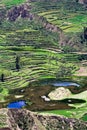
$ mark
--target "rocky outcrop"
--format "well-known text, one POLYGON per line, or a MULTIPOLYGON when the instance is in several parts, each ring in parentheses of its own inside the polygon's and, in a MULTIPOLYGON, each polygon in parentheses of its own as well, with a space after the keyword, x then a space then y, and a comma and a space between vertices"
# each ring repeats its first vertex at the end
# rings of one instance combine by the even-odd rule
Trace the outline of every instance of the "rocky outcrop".
POLYGON ((45 114, 45 115, 34 113, 30 111, 23 109, 1 109, 0 112, 0 127, 1 127, 0 130, 87 130, 87 122, 82 121, 80 120, 69 118, 68 118, 61 116, 51 115, 45 114), (4 125, 1 126, 1 124, 3 124, 4 121, 4 125))
POLYGON ((62 29, 61 29, 55 25, 52 25, 54 24, 47 22, 49 21, 45 20, 47 19, 42 16, 38 16, 40 15, 33 14, 30 12, 31 8, 32 7, 28 4, 21 4, 23 5, 13 7, 7 12, 7 16, 8 20, 12 21, 16 21, 17 19, 17 18, 21 17, 22 18, 29 18, 30 20, 34 20, 33 19, 38 22, 42 24, 44 28, 45 27, 47 30, 54 32, 62 32, 62 29))
MULTIPOLYGON (((54 32, 52 33, 57 33, 58 35, 58 42, 61 48, 62 47, 68 46, 74 48, 78 50, 82 49, 82 45, 78 39, 74 37, 72 37, 68 38, 68 36, 64 34, 63 30, 59 27, 57 25, 53 25, 55 24, 49 22, 45 17, 41 16, 37 15, 39 14, 31 13, 32 8, 30 3, 33 2, 38 1, 36 0, 28 0, 27 2, 21 5, 13 7, 7 12, 7 19, 11 21, 15 21, 19 18, 27 18, 29 20, 34 20, 38 25, 38 23, 41 24, 42 27, 49 31, 54 32)), ((54 0, 54 2, 57 2, 61 0, 59 0, 54 0)), ((45 1, 52 2, 48 0, 47 0, 45 1)), ((80 3, 82 2, 80 1, 79 1, 80 3)), ((44 0, 39 0, 42 1, 44 0)))
MULTIPOLYGON (((19 18, 27 18, 27 20, 33 20, 37 23, 42 25, 41 26, 49 31, 53 32, 58 34, 58 42, 61 48, 67 46, 74 48, 74 50, 77 49, 77 50, 81 50, 82 48, 81 40, 80 42, 77 37, 73 37, 75 36, 69 38, 66 34, 64 34, 63 30, 59 27, 58 26, 53 24, 54 23, 50 23, 47 19, 42 16, 37 15, 39 14, 31 13, 31 9, 34 8, 30 6, 32 5, 29 3, 34 2, 38 0, 27 0, 27 2, 25 2, 25 3, 18 6, 13 7, 10 9, 9 10, 7 13, 7 19, 11 21, 15 21, 19 18)), ((61 0, 54 0, 53 2, 57 2, 61 0)), ((46 1, 50 2, 52 1, 47 0, 46 1)), ((87 0, 84 2, 86 3, 87 0)), ((79 1, 80 3, 82 2, 80 1, 79 1)), ((39 0, 42 1, 44 0, 39 0)))
POLYGON ((87 4, 87 0, 79 0, 79 3, 83 4, 87 4))
MULTIPOLYGON (((29 18, 31 21, 33 19, 33 15, 34 14, 30 13, 30 11, 32 8, 30 3, 33 2, 38 1, 36 0, 27 0, 27 2, 25 2, 25 3, 18 6, 15 6, 10 9, 7 13, 7 18, 11 21, 15 21, 18 17, 25 18, 29 18)), ((53 25, 49 25, 48 24, 47 29, 51 30, 55 32, 55 31, 59 30, 59 28, 55 26, 54 28, 53 25)), ((87 0, 74 0, 77 1, 82 4, 86 4, 85 5, 87 4, 87 0)), ((58 2, 61 0, 56 0, 52 1, 54 0, 50 1, 48 0, 48 2, 58 2)), ((41 1, 39 2, 43 1, 42 2, 46 0, 39 0, 41 1)), ((47 3, 47 0, 46 1, 47 3)))
POLYGON ((41 23, 43 27, 48 30, 52 32, 62 33, 63 32, 62 29, 61 29, 57 26, 47 21, 47 19, 42 16, 40 16, 36 14, 33 15, 34 20, 40 23, 40 25, 41 23))
POLYGON ((69 89, 61 87, 58 88, 50 92, 48 95, 50 98, 50 99, 55 100, 61 100, 66 98, 70 96, 71 95, 71 91, 69 89))
POLYGON ((60 87, 52 91, 48 94, 48 97, 52 100, 58 100, 69 99, 67 100, 71 99, 75 99, 80 100, 87 101, 87 91, 86 90, 77 94, 72 94, 70 90, 67 88, 60 87))
POLYGON ((30 14, 31 6, 29 4, 25 3, 26 4, 23 4, 19 6, 12 7, 7 13, 7 16, 8 20, 12 21, 16 21, 16 19, 20 17, 23 18, 29 18, 31 21, 33 18, 33 17, 31 13, 30 14))

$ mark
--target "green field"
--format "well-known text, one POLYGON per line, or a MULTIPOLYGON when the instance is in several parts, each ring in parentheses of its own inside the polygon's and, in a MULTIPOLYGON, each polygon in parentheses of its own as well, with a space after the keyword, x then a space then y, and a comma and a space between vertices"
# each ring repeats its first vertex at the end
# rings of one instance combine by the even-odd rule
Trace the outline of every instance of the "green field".
POLYGON ((59 3, 55 5, 55 3, 52 3, 52 7, 51 5, 49 6, 43 3, 43 5, 41 5, 37 2, 38 3, 34 3, 38 6, 38 4, 41 10, 39 10, 37 11, 39 15, 44 17, 51 23, 55 25, 56 25, 62 29, 63 29, 63 31, 67 33, 71 32, 76 33, 74 32, 79 32, 83 31, 83 27, 86 26, 87 22, 87 16, 86 18, 87 12, 87 11, 83 9, 84 8, 80 6, 82 5, 77 4, 77 6, 75 5, 76 4, 72 2, 71 9, 69 4, 69 8, 68 6, 69 2, 66 2, 66 4, 63 3, 63 1, 59 2, 57 2, 59 3), (46 11, 45 9, 44 12, 42 11, 45 7, 46 11), (60 6, 62 7, 60 10, 60 6), (79 8, 77 8, 78 5, 79 8))
POLYGON ((68 110, 67 109, 65 110, 56 110, 43 112, 41 112, 46 114, 47 113, 51 114, 64 115, 66 117, 73 118, 77 118, 78 119, 82 117, 83 120, 86 121, 87 121, 87 116, 85 115, 84 117, 84 115, 87 111, 86 106, 85 108, 81 108, 68 110))
POLYGON ((5 5, 7 7, 11 7, 15 5, 18 5, 26 1, 27 0, 1 0, 0 3, 1 5, 5 5))

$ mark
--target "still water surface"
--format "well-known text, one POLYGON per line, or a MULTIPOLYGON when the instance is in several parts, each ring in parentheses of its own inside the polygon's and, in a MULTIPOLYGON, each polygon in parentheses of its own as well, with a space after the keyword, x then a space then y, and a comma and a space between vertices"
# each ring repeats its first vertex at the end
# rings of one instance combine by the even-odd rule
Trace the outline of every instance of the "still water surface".
POLYGON ((17 102, 12 102, 8 104, 7 108, 14 108, 19 109, 26 105, 25 101, 15 101, 17 102))

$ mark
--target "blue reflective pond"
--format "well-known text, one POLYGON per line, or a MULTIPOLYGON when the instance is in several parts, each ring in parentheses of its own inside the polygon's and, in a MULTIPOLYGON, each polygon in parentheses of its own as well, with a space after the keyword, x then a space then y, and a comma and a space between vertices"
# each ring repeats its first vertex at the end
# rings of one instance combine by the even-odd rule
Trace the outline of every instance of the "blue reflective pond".
POLYGON ((7 108, 14 108, 19 109, 26 105, 25 101, 21 101, 23 100, 20 101, 12 102, 8 104, 7 108))
POLYGON ((64 87, 71 86, 75 86, 79 87, 80 85, 76 83, 72 82, 56 82, 52 84, 53 86, 58 87, 56 86, 60 87, 60 86, 64 87))

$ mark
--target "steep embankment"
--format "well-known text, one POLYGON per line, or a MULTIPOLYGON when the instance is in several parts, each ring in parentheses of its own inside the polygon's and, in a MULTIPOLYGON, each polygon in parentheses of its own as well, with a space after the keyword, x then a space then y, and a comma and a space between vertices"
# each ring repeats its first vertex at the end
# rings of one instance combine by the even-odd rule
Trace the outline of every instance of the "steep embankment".
MULTIPOLYGON (((82 43, 81 45, 82 40, 80 34, 78 34, 79 31, 80 33, 84 30, 82 30, 82 25, 83 27, 84 22, 86 22, 86 13, 84 13, 85 10, 82 5, 81 5, 74 1, 71 2, 67 0, 63 1, 58 0, 52 1, 47 0, 46 2, 45 0, 35 1, 30 0, 24 3, 25 4, 21 4, 18 6, 10 7, 10 9, 6 11, 6 15, 5 16, 8 20, 13 21, 15 21, 21 18, 23 18, 29 21, 29 20, 32 21, 37 24, 37 23, 42 26, 47 30, 54 33, 55 34, 56 32, 57 38, 58 36, 57 43, 58 43, 60 47, 67 46, 71 47, 77 50, 81 49, 82 51, 83 45, 82 43), (65 11, 65 12, 63 11, 64 9, 65 11), (82 14, 83 12, 84 14, 84 15, 82 14), (70 9, 69 7, 70 5, 70 9), (62 6, 62 10, 61 8, 62 6)), ((2 12, 1 15, 2 17, 2 12)))
POLYGON ((66 43, 66 40, 63 32, 62 29, 61 29, 57 26, 54 24, 50 23, 47 19, 42 16, 39 15, 35 13, 31 13, 32 8, 34 8, 30 5, 30 1, 29 3, 27 3, 17 6, 13 7, 7 11, 7 19, 11 21, 15 21, 20 18, 25 18, 23 19, 27 18, 27 20, 35 21, 36 22, 43 26, 46 30, 56 33, 59 33, 57 34, 59 38, 59 43, 66 43))
POLYGON ((77 129, 82 130, 84 129, 85 130, 87 129, 87 122, 84 122, 80 120, 70 118, 66 118, 61 116, 51 115, 43 115, 35 113, 25 110, 21 109, 23 110, 12 109, 8 110, 9 109, 1 109, 0 112, 0 130, 79 130, 77 129))
POLYGON ((48 24, 48 28, 50 25, 54 25, 62 30, 62 33, 60 33, 60 40, 59 42, 61 47, 66 46, 71 47, 78 50, 79 49, 83 50, 82 49, 84 45, 81 43, 84 43, 84 39, 85 41, 83 34, 84 36, 83 31, 84 30, 83 27, 84 27, 87 20, 86 15, 86 9, 82 4, 78 4, 80 3, 75 1, 76 0, 71 1, 67 0, 60 0, 62 1, 58 0, 53 1, 51 0, 52 1, 46 0, 47 1, 43 0, 38 1, 40 2, 36 1, 32 2, 32 12, 39 15, 40 16, 44 17, 50 24, 49 26, 48 24))

